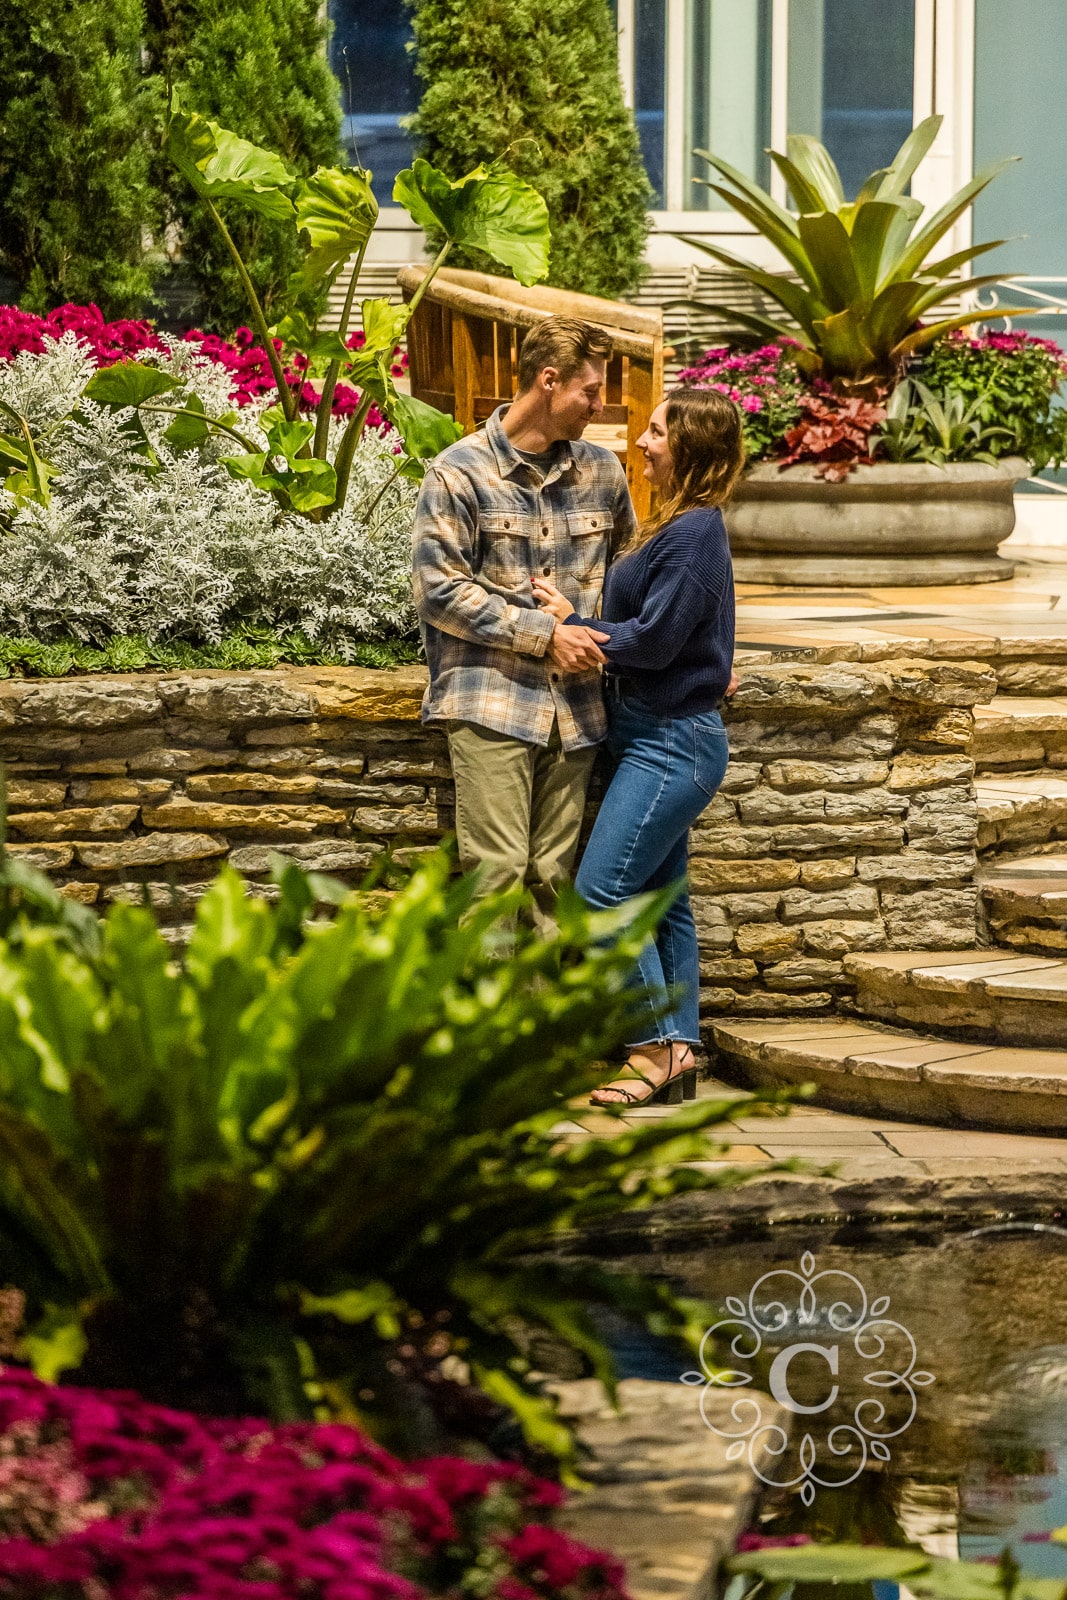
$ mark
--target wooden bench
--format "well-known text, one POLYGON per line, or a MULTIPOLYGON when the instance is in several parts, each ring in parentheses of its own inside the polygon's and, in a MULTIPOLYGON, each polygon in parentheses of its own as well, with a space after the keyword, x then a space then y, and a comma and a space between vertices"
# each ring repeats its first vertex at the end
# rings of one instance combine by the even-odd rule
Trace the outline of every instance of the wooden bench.
MULTIPOLYGON (((646 428, 651 411, 663 396, 663 319, 660 310, 541 286, 525 287, 512 280, 476 272, 442 268, 421 301, 406 332, 412 395, 451 414, 469 433, 516 393, 518 353, 524 331, 555 313, 579 317, 604 329, 611 336, 613 352, 607 366, 606 401, 601 423, 587 430, 586 437, 613 448, 625 465, 630 492, 639 518, 648 514, 651 502, 650 486, 643 476, 644 460, 635 443, 646 428)), ((406 301, 410 301, 429 269, 418 265, 400 268, 396 277, 406 301)))

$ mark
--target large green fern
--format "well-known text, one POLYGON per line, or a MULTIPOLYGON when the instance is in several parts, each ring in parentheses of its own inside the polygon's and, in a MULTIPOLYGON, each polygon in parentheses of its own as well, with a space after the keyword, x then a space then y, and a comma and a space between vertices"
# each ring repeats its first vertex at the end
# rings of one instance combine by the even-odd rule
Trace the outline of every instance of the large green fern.
POLYGON ((668 1195, 732 1179, 682 1164, 708 1155, 708 1131, 738 1106, 703 1099, 670 1119, 564 1146, 553 1131, 566 1101, 599 1080, 590 1062, 626 1029, 633 959, 665 905, 662 894, 612 913, 590 914, 573 895, 561 902, 558 938, 521 937, 513 959, 493 959, 492 926, 514 899, 474 902, 472 884, 451 882, 445 856, 435 857, 376 915, 340 885, 284 867, 275 905, 248 897, 239 875, 226 869, 202 901, 183 958, 176 959, 147 908, 116 904, 104 919, 63 917, 56 894, 12 861, 5 865, 0 946, 0 1230, 32 1304, 27 1352, 49 1376, 79 1356, 84 1379, 137 1388, 174 1404, 265 1409, 284 1419, 329 1407, 389 1434, 413 1399, 476 1388, 517 1415, 529 1439, 570 1462, 571 1442, 528 1372, 531 1329, 573 1347, 610 1388, 613 1362, 588 1310, 599 1302, 696 1344, 708 1320, 662 1285, 551 1253, 553 1236, 668 1195), (309 915, 332 900, 333 916, 309 915))

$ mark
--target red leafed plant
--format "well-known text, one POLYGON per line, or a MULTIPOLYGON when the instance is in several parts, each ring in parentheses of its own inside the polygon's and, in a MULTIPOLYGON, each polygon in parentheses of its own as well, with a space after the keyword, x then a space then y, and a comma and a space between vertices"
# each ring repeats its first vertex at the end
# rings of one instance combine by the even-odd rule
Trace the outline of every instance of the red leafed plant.
POLYGON ((13 1600, 285 1600, 423 1600, 430 1595, 474 1593, 486 1600, 626 1600, 620 1564, 546 1525, 544 1519, 562 1492, 516 1465, 443 1457, 403 1464, 349 1425, 207 1418, 146 1403, 135 1394, 46 1385, 22 1370, 0 1370, 0 1596, 13 1600))
POLYGON ((830 482, 840 482, 859 464, 872 464, 871 432, 885 420, 886 412, 884 406, 854 397, 845 399, 829 393, 806 396, 801 405, 801 421, 784 436, 788 453, 780 460, 780 469, 803 463, 816 463, 815 476, 830 482))

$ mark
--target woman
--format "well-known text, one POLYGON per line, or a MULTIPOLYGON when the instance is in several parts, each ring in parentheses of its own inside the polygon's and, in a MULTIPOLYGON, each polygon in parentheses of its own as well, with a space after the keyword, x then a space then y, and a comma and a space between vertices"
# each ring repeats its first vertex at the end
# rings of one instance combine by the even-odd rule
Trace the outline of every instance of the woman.
MULTIPOLYGON (((725 774, 729 748, 718 705, 733 688, 734 600, 732 566, 721 510, 745 464, 740 410, 717 390, 682 390, 657 406, 638 444, 646 458, 645 474, 660 491, 660 506, 608 571, 600 618, 580 618, 551 582, 532 579, 537 602, 564 622, 594 627, 609 638, 603 645, 609 728, 606 742, 616 767, 576 878, 576 889, 589 906, 599 909, 616 905, 639 893, 685 881, 689 829, 713 797, 725 774)), ((638 1035, 628 1047, 627 1076, 595 1091, 590 1102, 601 1107, 676 1102, 695 1094, 694 1046, 698 1043, 699 954, 689 896, 682 890, 639 960, 638 975, 644 995, 638 1035)))

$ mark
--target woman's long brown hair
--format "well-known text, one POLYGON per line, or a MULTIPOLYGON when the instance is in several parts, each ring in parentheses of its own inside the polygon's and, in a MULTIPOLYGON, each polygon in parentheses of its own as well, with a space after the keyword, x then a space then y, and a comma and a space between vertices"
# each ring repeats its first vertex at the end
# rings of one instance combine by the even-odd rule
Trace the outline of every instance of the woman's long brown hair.
POLYGON ((666 417, 667 437, 672 465, 666 496, 625 548, 627 554, 641 547, 683 512, 699 507, 721 506, 726 503, 744 467, 746 456, 740 407, 716 389, 678 389, 668 397, 666 417))

